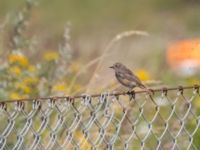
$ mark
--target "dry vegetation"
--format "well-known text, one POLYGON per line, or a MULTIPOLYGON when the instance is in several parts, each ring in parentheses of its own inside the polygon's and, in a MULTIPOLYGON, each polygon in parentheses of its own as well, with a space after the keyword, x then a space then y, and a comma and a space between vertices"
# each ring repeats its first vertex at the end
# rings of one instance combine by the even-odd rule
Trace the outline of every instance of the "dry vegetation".
MULTIPOLYGON (((114 78, 112 72, 108 67, 116 61, 121 61, 133 68, 133 71, 149 86, 155 87, 157 86, 173 84, 190 84, 199 83, 199 76, 186 77, 182 78, 174 74, 168 67, 165 61, 165 47, 169 41, 169 39, 160 35, 156 37, 153 36, 144 31, 134 30, 115 32, 116 34, 108 35, 104 34, 101 38, 97 36, 91 41, 91 37, 87 39, 87 36, 73 38, 71 35, 71 30, 74 27, 68 23, 63 30, 63 35, 58 37, 45 39, 46 35, 33 35, 34 29, 38 32, 33 25, 38 23, 34 20, 40 12, 34 13, 35 18, 31 19, 35 4, 33 0, 26 0, 26 3, 23 8, 18 11, 13 18, 10 16, 4 18, 0 23, 0 51, 1 55, 0 60, 1 64, 0 69, 0 100, 26 98, 69 95, 75 95, 83 93, 98 93, 104 91, 109 91, 121 89, 114 78), (55 40, 52 45, 52 40, 55 40), (57 43, 57 48, 54 47, 57 43)), ((81 133, 77 132, 76 136, 80 136, 81 133)), ((146 20, 147 24, 152 20, 146 20)), ((50 30, 52 29, 52 25, 50 25, 50 30)), ((87 31, 89 35, 91 31, 87 31)), ((193 20, 192 20, 191 27, 193 24, 193 20)), ((86 145, 89 147, 88 142, 86 145)))

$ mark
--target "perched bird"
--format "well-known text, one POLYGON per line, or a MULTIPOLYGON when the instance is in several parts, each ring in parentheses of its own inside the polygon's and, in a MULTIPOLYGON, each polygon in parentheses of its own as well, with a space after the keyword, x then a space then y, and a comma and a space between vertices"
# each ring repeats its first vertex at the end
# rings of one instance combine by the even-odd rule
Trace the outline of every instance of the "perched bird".
POLYGON ((130 90, 136 87, 141 87, 139 88, 145 89, 149 91, 150 90, 145 87, 147 86, 144 86, 139 78, 129 69, 121 63, 118 62, 116 63, 112 66, 110 68, 114 69, 116 78, 122 85, 129 88, 129 90, 130 90))

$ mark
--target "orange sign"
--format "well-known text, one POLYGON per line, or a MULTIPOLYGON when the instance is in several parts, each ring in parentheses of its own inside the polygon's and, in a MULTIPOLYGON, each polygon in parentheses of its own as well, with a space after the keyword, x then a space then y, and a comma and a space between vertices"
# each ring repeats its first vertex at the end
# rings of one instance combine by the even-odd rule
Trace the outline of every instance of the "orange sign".
POLYGON ((166 58, 167 56, 167 61, 170 66, 171 67, 176 70, 183 71, 187 73, 187 71, 196 70, 200 69, 200 39, 196 40, 186 40, 177 42, 169 46, 168 50, 167 51, 166 58))

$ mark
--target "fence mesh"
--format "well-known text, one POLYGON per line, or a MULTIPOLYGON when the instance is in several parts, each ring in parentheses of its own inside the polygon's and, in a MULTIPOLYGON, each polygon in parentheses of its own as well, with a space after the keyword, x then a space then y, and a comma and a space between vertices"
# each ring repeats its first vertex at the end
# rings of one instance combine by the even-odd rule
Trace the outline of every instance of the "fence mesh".
POLYGON ((11 101, 1 101, 0 106, 0 149, 3 150, 28 150, 56 150, 87 149, 102 150, 107 149, 111 150, 114 149, 118 150, 125 149, 130 150, 145 149, 150 150, 189 149, 196 150, 200 149, 200 103, 199 84, 191 87, 165 88, 152 90, 151 94, 144 91, 117 93, 109 92, 98 95, 85 95, 73 97, 62 97, 42 98, 11 101))

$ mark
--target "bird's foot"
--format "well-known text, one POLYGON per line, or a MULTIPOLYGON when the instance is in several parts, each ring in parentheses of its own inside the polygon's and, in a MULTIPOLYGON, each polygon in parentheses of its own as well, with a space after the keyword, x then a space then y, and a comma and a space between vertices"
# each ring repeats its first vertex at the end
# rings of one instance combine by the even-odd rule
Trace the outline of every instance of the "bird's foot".
POLYGON ((131 95, 131 94, 135 93, 135 91, 131 89, 130 88, 127 92, 127 94, 131 95))

